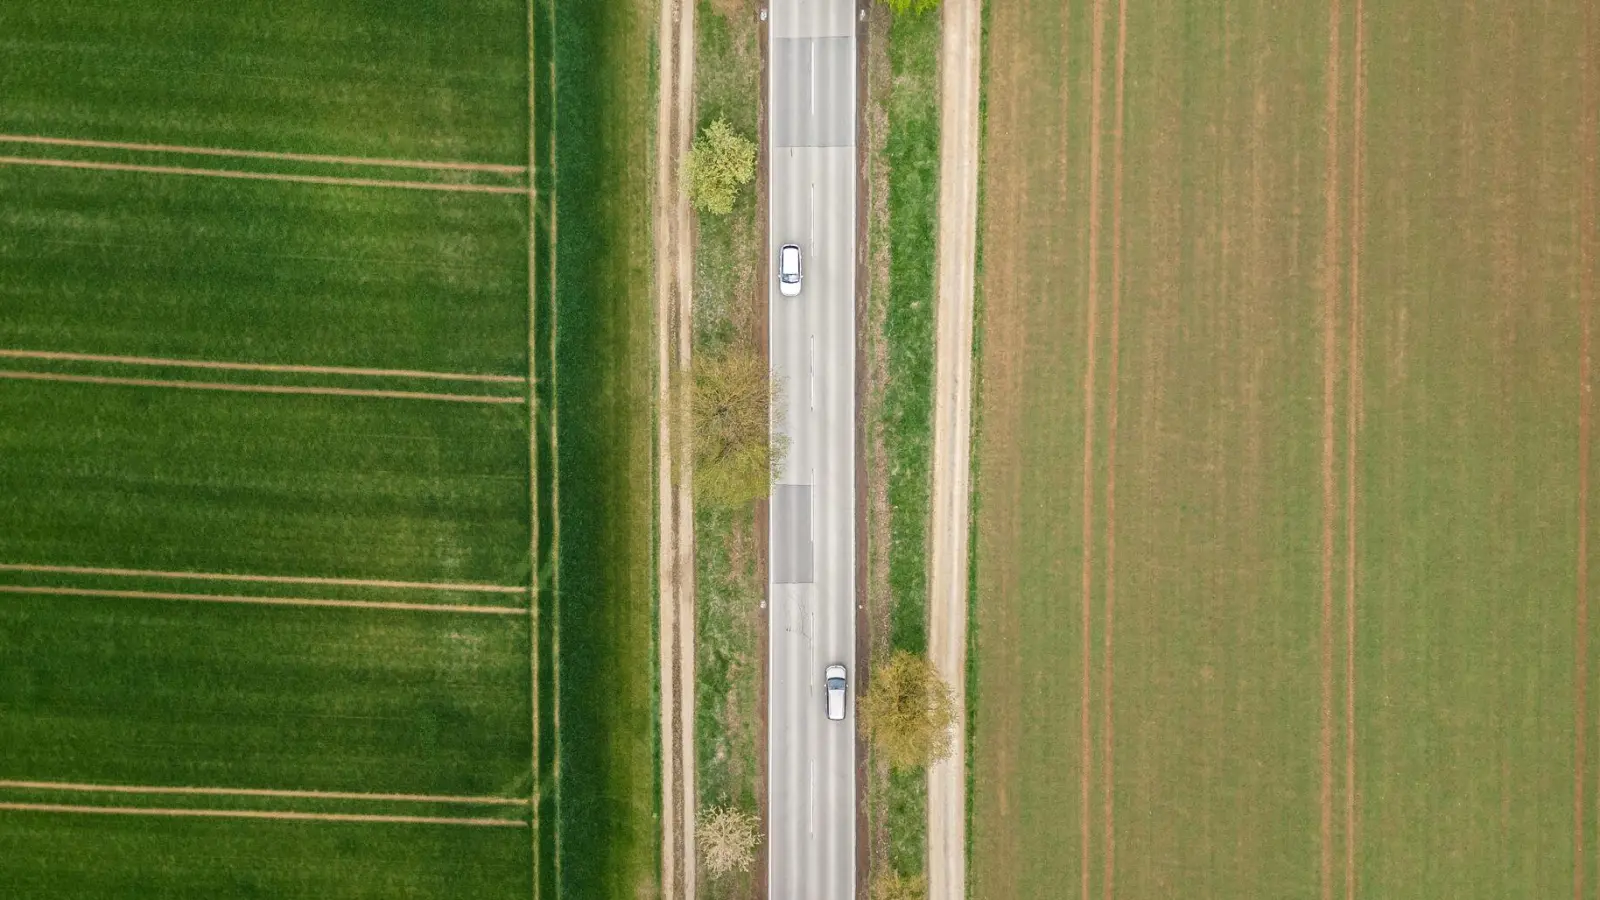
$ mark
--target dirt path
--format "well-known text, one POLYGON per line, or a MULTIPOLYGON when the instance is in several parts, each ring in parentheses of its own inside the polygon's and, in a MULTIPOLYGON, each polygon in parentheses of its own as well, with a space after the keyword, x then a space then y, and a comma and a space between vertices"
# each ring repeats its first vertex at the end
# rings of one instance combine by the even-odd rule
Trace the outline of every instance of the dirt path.
POLYGON ((0 165, 36 166, 60 168, 176 175, 203 176, 248 180, 254 180, 362 187, 379 187, 450 192, 469 192, 526 195, 526 186, 462 184, 332 176, 296 175, 235 170, 83 161, 42 158, 10 157, 0 157, 0 165))
POLYGON ((695 896, 695 842, 694 663, 695 645, 692 451, 686 386, 691 360, 693 272, 693 220, 682 168, 693 138, 693 106, 695 7, 693 0, 662 0, 658 25, 659 68, 656 131, 656 196, 653 219, 654 230, 657 360, 657 420, 658 642, 662 784, 661 895, 669 900, 689 900, 695 896))
POLYGON ((981 3, 977 0, 945 0, 942 12, 939 218, 936 254, 937 304, 930 579, 929 648, 933 663, 952 690, 956 702, 952 754, 929 771, 928 858, 930 900, 957 900, 964 896, 966 876, 965 775, 967 602, 973 321, 977 200, 981 3))

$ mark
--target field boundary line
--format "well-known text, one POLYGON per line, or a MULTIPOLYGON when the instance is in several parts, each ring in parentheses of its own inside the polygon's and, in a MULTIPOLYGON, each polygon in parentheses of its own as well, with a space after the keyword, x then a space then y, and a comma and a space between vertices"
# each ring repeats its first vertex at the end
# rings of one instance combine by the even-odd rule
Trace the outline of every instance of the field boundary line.
POLYGON ((1115 73, 1112 166, 1112 210, 1109 360, 1108 367, 1108 405, 1106 500, 1106 530, 1102 678, 1103 721, 1102 725, 1103 787, 1103 899, 1113 900, 1115 879, 1113 667, 1113 634, 1115 590, 1115 479, 1119 408, 1120 305, 1122 284, 1122 218, 1124 113, 1127 13, 1127 0, 1119 0, 1115 73))
POLYGON ((482 593, 525 594, 529 591, 527 587, 473 583, 428 582, 330 577, 216 573, 169 570, 156 570, 19 563, 0 563, 0 572, 27 572, 31 573, 154 578, 280 584, 295 584, 429 590, 457 593, 482 593))
POLYGON ((221 391, 225 392, 328 396, 441 401, 446 402, 523 405, 527 400, 521 396, 476 395, 394 390, 281 385, 254 385, 219 382, 172 380, 25 371, 0 371, 0 379, 140 387, 221 391))
POLYGON ((1360 266, 1363 222, 1362 193, 1363 188, 1365 75, 1364 68, 1364 1, 1354 0, 1351 194, 1350 207, 1348 342, 1346 424, 1346 510, 1345 685, 1345 815, 1344 832, 1345 900, 1356 900, 1356 845, 1357 841, 1356 752, 1357 721, 1355 711, 1356 661, 1355 657, 1357 586, 1357 451, 1362 413, 1360 266))
POLYGON ((150 143, 22 135, 0 134, 0 144, 14 144, 124 150, 129 151, 315 163, 429 170, 489 172, 507 174, 521 174, 529 171, 526 166, 452 161, 408 160, 388 158, 250 150, 150 143))
POLYGON ((388 793, 346 792, 309 790, 175 786, 110 785, 99 784, 0 779, 0 789, 61 791, 87 793, 120 793, 142 795, 257 797, 303 799, 352 800, 378 802, 408 802, 442 804, 526 806, 531 802, 526 798, 483 796, 458 796, 388 793))
POLYGON ((156 174, 217 177, 221 178, 360 187, 380 187, 447 192, 506 194, 526 194, 526 186, 503 185, 457 184, 335 176, 300 175, 143 164, 98 162, 40 158, 0 156, 0 165, 27 166, 156 174))
POLYGON ((527 376, 440 372, 434 371, 318 365, 252 363, 81 353, 75 352, 8 349, 0 349, 0 358, 74 362, 99 362, 141 366, 238 371, 383 377, 461 381, 485 383, 528 384, 527 376))
POLYGON ((1322 408, 1321 509, 1321 566, 1319 666, 1320 675, 1319 784, 1320 892, 1321 900, 1333 900, 1333 800, 1332 796, 1333 684, 1333 543, 1335 483, 1335 397, 1337 354, 1338 233, 1340 3, 1334 0, 1329 7, 1325 110, 1326 137, 1324 187, 1325 213, 1321 267, 1322 408))
POLYGON ((344 813, 318 813, 283 811, 193 809, 173 808, 107 807, 85 805, 37 803, 0 802, 0 811, 22 811, 105 815, 214 818, 365 823, 422 824, 526 828, 529 824, 523 820, 484 818, 344 813))
POLYGON ((295 607, 353 608, 405 611, 508 615, 520 615, 528 612, 524 607, 478 606, 463 604, 425 604, 394 601, 370 601, 315 598, 288 598, 239 595, 215 595, 169 592, 41 586, 0 585, 0 594, 51 596, 95 597, 113 599, 145 599, 295 607))

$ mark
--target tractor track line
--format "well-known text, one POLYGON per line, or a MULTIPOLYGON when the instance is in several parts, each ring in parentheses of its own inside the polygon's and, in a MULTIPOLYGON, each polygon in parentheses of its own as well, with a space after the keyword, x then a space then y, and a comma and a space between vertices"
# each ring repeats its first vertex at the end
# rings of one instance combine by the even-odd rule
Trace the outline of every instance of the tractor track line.
POLYGON ((188 593, 39 586, 0 585, 0 594, 47 596, 94 597, 113 599, 144 599, 272 606, 343 608, 498 615, 525 615, 529 610, 524 607, 478 606, 463 604, 427 604, 385 601, 366 601, 317 598, 269 597, 238 595, 213 595, 188 593))
POLYGON ((145 786, 14 780, 0 780, 0 789, 80 792, 87 793, 119 793, 144 795, 219 796, 371 801, 376 802, 407 802, 441 804, 526 806, 531 802, 526 798, 483 796, 453 796, 395 793, 339 792, 331 791, 173 786, 145 786))
POLYGON ((0 349, 0 359, 20 359, 69 362, 107 363, 140 366, 276 373, 313 374, 441 380, 487 383, 524 384, 529 382, 526 376, 439 372, 435 371, 315 365, 251 363, 78 353, 74 352, 9 349, 0 349))
POLYGON ((1326 135, 1324 189, 1325 211, 1322 257, 1321 339, 1322 344, 1321 575, 1320 670, 1319 791, 1320 895, 1323 900, 1333 900, 1332 796, 1333 684, 1333 541, 1335 489, 1335 408, 1338 271, 1337 249, 1339 222, 1338 216, 1340 3, 1336 0, 1329 5, 1325 122, 1326 135))
POLYGON ((1586 11, 1582 93, 1580 164, 1585 176, 1579 194, 1578 250, 1580 325, 1577 512, 1576 617, 1574 797, 1574 900, 1582 900, 1585 893, 1585 808, 1589 680, 1588 539, 1588 512, 1592 441, 1592 343, 1593 309, 1596 299, 1595 270, 1600 249, 1600 225, 1597 221, 1596 165, 1600 165, 1600 138, 1596 138, 1600 123, 1600 58, 1595 42, 1600 40, 1600 10, 1591 4, 1586 11))
POLYGON ((120 163, 95 162, 46 158, 0 156, 0 165, 23 166, 189 176, 206 176, 230 179, 301 183, 353 187, 374 187, 451 192, 527 195, 526 186, 463 184, 332 176, 297 175, 236 170, 120 163))
POLYGON ((1127 0, 1118 0, 1117 44, 1115 70, 1112 171, 1111 277, 1110 294, 1111 311, 1107 411, 1106 530, 1102 678, 1103 858, 1102 897, 1106 900, 1113 898, 1115 875, 1114 777, 1113 668, 1113 637, 1115 590, 1115 483, 1118 419, 1120 308, 1122 281, 1122 214, 1124 111, 1127 14, 1127 0))
POLYGON ((299 162, 448 171, 469 171, 508 174, 523 174, 529 170, 525 166, 451 161, 406 160, 385 158, 264 151, 134 142, 125 142, 23 135, 0 134, 0 144, 16 144, 117 150, 299 162))
POLYGON ((1080 809, 1081 897, 1089 900, 1091 887, 1091 795, 1093 741, 1091 732, 1092 578, 1093 550, 1093 486, 1096 365, 1099 290, 1098 273, 1100 234, 1100 145, 1102 137, 1101 95, 1103 62, 1104 0, 1095 0, 1092 14, 1088 183, 1086 369, 1084 383, 1084 430, 1082 500, 1080 735, 1080 809))
POLYGON ((1362 387, 1360 346, 1361 342, 1360 267, 1363 219, 1362 200, 1365 84, 1364 57, 1364 0, 1355 0, 1352 72, 1353 81, 1351 198, 1350 207, 1348 337, 1346 424, 1346 528, 1345 655, 1344 664, 1345 692, 1344 875, 1346 900, 1356 900, 1357 797, 1356 792, 1356 742, 1357 726, 1355 710, 1357 611, 1357 453, 1361 415, 1362 387))
POLYGON ((529 827, 527 822, 514 819, 418 816, 341 813, 315 813, 280 811, 191 809, 177 808, 106 807, 83 805, 0 802, 0 810, 103 815, 215 818, 362 823, 423 824, 524 828, 529 827))
POLYGON ((232 383, 85 375, 43 372, 0 370, 0 379, 11 380, 177 389, 206 390, 239 393, 262 393, 284 395, 304 395, 440 401, 445 402, 517 405, 527 403, 523 396, 499 396, 392 390, 280 385, 253 385, 232 383))
POLYGON ((31 573, 129 577, 279 584, 293 584, 429 590, 458 593, 527 594, 527 587, 470 583, 426 582, 328 577, 239 574, 162 570, 151 570, 15 563, 0 563, 0 572, 26 572, 31 573))

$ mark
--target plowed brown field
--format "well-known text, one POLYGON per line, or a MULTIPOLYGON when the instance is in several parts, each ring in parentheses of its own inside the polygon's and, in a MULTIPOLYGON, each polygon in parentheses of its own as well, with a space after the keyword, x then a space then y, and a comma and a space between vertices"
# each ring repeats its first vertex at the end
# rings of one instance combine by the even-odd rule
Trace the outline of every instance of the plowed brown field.
POLYGON ((1600 795, 1590 554, 1592 330, 1599 269, 1600 5, 1569 0, 1226 2, 1017 0, 988 9, 982 247, 971 885, 976 898, 1482 898, 1592 896, 1600 866, 1600 795))

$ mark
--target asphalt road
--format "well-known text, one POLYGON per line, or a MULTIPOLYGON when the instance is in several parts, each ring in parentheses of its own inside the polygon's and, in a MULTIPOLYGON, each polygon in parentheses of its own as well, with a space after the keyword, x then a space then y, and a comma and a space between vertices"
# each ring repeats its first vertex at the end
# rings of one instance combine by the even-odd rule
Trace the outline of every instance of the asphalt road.
POLYGON ((770 505, 769 812, 768 877, 771 900, 848 900, 855 892, 855 418, 855 43, 857 12, 854 0, 772 0, 769 10, 769 266, 775 277, 769 288, 769 344, 772 373, 782 384, 787 407, 773 430, 789 440, 788 454, 770 505), (849 670, 850 690, 844 722, 825 718, 822 672, 830 663, 843 663, 849 670), (775 283, 778 247, 798 243, 803 257, 803 288, 799 297, 781 297, 775 283))

